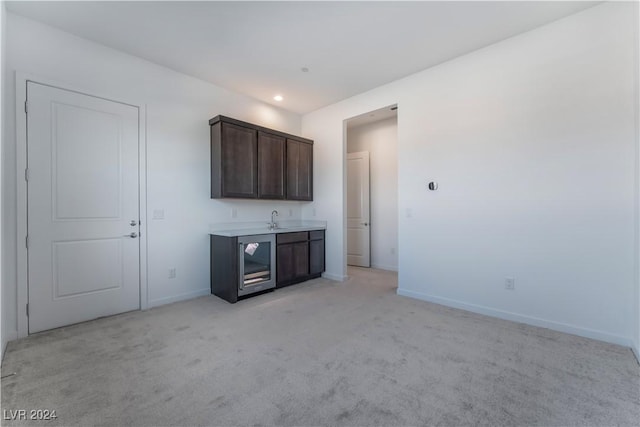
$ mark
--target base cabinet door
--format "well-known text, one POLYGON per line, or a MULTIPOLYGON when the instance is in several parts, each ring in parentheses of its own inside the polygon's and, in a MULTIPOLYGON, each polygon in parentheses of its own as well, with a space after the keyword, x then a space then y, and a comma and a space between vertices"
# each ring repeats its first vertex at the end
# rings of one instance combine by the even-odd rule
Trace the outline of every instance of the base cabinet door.
POLYGON ((278 284, 292 280, 295 278, 294 253, 294 244, 277 245, 276 261, 277 271, 276 275, 278 284))
POLYGON ((301 242, 299 243, 293 244, 294 248, 293 249, 294 262, 295 274, 294 278, 297 279, 303 277, 309 276, 309 246, 308 242, 301 242))
POLYGON ((321 273, 325 270, 325 253, 324 230, 316 230, 318 231, 283 233, 277 235, 277 250, 276 254, 277 278, 276 287, 282 287, 305 281, 310 279, 319 277, 321 273))
POLYGON ((318 274, 322 273, 325 269, 325 243, 324 239, 320 240, 313 240, 309 242, 309 275, 318 274))
POLYGON ((277 267, 277 282, 280 283, 303 278, 309 275, 309 243, 307 241, 294 243, 277 245, 277 259, 276 263, 277 267))

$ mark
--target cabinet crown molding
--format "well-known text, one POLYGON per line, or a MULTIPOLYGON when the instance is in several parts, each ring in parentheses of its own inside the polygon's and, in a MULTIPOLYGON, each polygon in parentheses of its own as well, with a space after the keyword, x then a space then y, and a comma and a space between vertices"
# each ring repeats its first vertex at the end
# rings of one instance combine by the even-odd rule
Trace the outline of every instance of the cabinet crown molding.
POLYGON ((301 142, 307 143, 313 145, 314 141, 310 139, 265 127, 247 122, 225 116, 221 115, 217 115, 209 120, 209 125, 211 126, 217 123, 222 122, 229 123, 237 125, 254 129, 263 132, 295 140, 301 142))

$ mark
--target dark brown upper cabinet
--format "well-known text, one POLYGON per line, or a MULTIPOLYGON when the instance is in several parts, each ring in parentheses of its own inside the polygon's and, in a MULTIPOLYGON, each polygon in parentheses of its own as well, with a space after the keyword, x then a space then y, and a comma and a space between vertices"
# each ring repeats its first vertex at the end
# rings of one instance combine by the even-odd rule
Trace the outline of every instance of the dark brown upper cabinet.
POLYGON ((287 149, 286 158, 287 164, 286 168, 287 172, 287 188, 286 197, 290 200, 298 200, 309 201, 313 200, 313 151, 313 145, 307 143, 299 140, 287 139, 287 149))
POLYGON ((219 122, 211 127, 211 159, 212 163, 211 184, 211 194, 212 198, 226 197, 231 198, 258 198, 257 161, 257 134, 254 130, 230 123, 219 122))
POLYGON ((217 116, 209 121, 211 132, 211 198, 283 199, 312 201, 313 141, 223 116, 217 116))
POLYGON ((260 131, 258 131, 258 197, 266 199, 285 199, 285 144, 286 138, 260 131))

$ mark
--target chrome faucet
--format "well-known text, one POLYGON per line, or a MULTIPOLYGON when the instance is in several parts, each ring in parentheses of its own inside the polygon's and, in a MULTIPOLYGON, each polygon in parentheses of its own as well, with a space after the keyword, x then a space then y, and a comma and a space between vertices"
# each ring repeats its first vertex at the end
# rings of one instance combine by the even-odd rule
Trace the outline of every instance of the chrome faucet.
POLYGON ((268 223, 268 229, 273 230, 277 228, 279 227, 275 221, 275 217, 278 216, 278 212, 277 210, 273 210, 271 214, 271 221, 272 222, 268 223))

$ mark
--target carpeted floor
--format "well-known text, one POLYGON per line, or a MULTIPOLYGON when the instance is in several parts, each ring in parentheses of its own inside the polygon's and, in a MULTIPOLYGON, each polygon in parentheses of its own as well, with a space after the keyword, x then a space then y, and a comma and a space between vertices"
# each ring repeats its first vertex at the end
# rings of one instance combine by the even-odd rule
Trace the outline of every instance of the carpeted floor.
POLYGON ((396 274, 370 269, 351 269, 352 279, 342 284, 319 279, 231 305, 211 295, 142 312, 134 312, 38 334, 10 343, 3 363, 3 375, 17 373, 2 380, 2 407, 5 412, 18 409, 55 409, 58 417, 54 422, 2 422, 6 425, 326 425, 426 425, 591 426, 636 425, 640 423, 640 368, 629 349, 592 340, 473 314, 395 295, 396 274))

